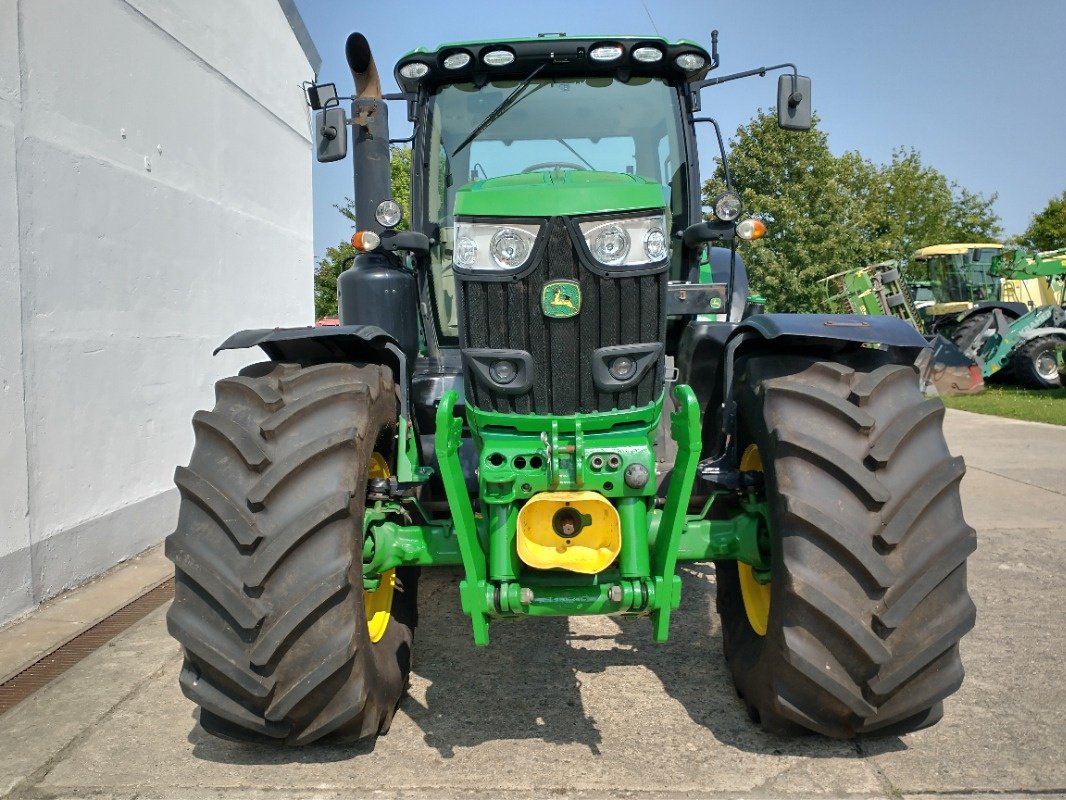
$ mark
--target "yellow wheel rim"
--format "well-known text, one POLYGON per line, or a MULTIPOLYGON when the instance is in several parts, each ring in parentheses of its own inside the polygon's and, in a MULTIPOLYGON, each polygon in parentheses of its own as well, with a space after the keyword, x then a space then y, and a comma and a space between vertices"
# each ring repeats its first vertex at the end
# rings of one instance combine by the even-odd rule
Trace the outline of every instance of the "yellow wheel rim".
MULTIPOLYGON (((364 604, 369 635, 371 642, 377 642, 384 636, 390 620, 393 597, 396 581, 395 569, 381 573, 379 587, 373 591, 364 591, 364 604)), ((368 474, 368 479, 379 479, 391 477, 387 461, 380 453, 374 452, 370 459, 368 474)))
MULTIPOLYGON (((738 561, 737 565, 742 598, 746 614, 751 628, 760 636, 764 636, 767 630, 771 595, 770 583, 761 583, 756 579, 752 566, 738 561)), ((740 464, 740 471, 763 471, 761 455, 757 446, 752 444, 745 449, 740 464)))

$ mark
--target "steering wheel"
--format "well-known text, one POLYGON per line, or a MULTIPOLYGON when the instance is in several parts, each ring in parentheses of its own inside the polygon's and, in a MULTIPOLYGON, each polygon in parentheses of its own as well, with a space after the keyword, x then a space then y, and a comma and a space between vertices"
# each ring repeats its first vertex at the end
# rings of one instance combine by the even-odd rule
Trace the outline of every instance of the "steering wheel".
POLYGON ((545 169, 555 168, 587 171, 588 167, 571 162, 543 162, 532 165, 522 170, 522 173, 528 173, 545 169))

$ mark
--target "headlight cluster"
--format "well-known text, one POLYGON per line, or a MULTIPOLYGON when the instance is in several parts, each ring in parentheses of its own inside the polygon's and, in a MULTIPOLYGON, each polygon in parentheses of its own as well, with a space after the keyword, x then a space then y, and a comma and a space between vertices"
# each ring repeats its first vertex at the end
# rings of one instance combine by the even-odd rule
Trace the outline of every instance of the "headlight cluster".
POLYGON ((540 229, 540 225, 510 223, 502 225, 489 223, 456 222, 456 236, 453 254, 455 265, 463 269, 502 269, 507 270, 519 268, 527 262, 540 229))
POLYGON ((664 214, 657 214, 580 223, 580 228, 590 252, 595 260, 605 266, 638 266, 660 261, 666 258, 669 250, 666 232, 666 219, 664 214))
MULTIPOLYGON (((635 267, 662 261, 670 255, 665 214, 655 214, 579 223, 579 228, 594 259, 604 267, 635 267)), ((456 267, 468 270, 511 270, 520 268, 528 262, 540 229, 539 224, 469 222, 457 221, 453 257, 456 267)))

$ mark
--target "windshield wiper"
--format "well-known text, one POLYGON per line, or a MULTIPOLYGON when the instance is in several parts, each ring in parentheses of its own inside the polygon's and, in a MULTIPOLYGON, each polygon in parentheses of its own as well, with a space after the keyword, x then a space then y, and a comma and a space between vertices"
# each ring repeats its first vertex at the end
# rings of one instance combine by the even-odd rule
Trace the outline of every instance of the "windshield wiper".
POLYGON ((585 164, 591 171, 597 171, 595 167, 567 142, 562 139, 557 139, 557 141, 565 147, 585 164))
POLYGON ((494 122, 516 103, 521 93, 548 63, 544 62, 532 71, 514 90, 467 135, 451 154, 452 159, 468 145, 490 125, 494 122))

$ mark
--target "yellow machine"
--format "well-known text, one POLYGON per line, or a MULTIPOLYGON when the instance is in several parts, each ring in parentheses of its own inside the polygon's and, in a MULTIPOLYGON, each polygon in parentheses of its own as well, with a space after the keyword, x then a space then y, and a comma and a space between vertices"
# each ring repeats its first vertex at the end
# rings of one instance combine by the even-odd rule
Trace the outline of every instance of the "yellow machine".
POLYGON ((959 317, 972 309, 1001 309, 1008 319, 1016 319, 1035 308, 1057 302, 1048 281, 1038 278, 1008 279, 994 275, 991 270, 993 258, 1003 252, 1003 244, 989 242, 938 244, 922 248, 912 255, 907 270, 908 281, 914 295, 915 304, 929 333, 942 332, 948 334, 959 321, 959 317))

